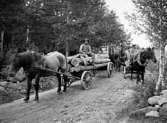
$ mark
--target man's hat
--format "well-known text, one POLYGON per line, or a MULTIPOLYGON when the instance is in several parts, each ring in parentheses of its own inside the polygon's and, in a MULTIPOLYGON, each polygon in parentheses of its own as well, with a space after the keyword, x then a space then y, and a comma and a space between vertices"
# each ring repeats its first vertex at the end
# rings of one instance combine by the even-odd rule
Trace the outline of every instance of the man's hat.
POLYGON ((89 44, 89 39, 87 38, 85 38, 84 41, 87 41, 89 44))

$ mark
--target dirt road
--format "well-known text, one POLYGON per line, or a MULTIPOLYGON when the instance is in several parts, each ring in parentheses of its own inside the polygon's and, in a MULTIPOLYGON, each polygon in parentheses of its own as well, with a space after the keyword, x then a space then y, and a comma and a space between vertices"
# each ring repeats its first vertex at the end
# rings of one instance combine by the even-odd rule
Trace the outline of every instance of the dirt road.
POLYGON ((35 103, 32 98, 29 103, 25 104, 22 100, 18 100, 12 103, 6 104, 0 106, 0 122, 4 123, 8 122, 17 123, 77 123, 75 122, 82 123, 115 123, 119 122, 122 123, 121 119, 116 118, 117 116, 117 112, 121 111, 127 105, 129 101, 132 96, 132 91, 128 88, 136 84, 128 79, 123 79, 123 75, 120 73, 114 73, 111 78, 106 78, 102 73, 96 77, 94 81, 95 84, 93 88, 89 90, 82 90, 79 82, 72 85, 72 87, 68 88, 67 92, 60 95, 57 94, 55 89, 50 91, 46 92, 40 94, 40 103, 35 103))

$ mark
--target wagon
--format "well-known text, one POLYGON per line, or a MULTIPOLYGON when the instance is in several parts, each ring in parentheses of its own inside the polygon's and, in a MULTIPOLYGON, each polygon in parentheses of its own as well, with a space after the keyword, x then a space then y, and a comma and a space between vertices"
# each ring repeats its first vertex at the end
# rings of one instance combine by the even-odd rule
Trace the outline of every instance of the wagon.
MULTIPOLYGON (((130 73, 131 75, 131 66, 129 64, 128 66, 124 66, 124 69, 123 74, 125 80, 130 73)), ((132 76, 133 78, 133 74, 136 74, 136 71, 133 70, 132 76)))
POLYGON ((93 83, 93 80, 92 82, 94 75, 95 77, 95 72, 101 70, 106 70, 106 73, 107 77, 111 77, 113 68, 113 66, 112 62, 106 62, 108 63, 96 64, 85 66, 83 66, 71 67, 69 73, 71 74, 69 84, 68 82, 68 86, 72 85, 70 84, 77 80, 80 80, 81 81, 81 85, 83 89, 88 89, 92 87, 93 83))
MULTIPOLYGON (((74 82, 77 80, 80 80, 82 88, 84 89, 88 89, 92 87, 93 83, 93 80, 92 82, 94 75, 95 77, 95 72, 99 71, 100 70, 105 70, 106 72, 107 77, 111 77, 113 68, 113 63, 108 60, 107 61, 103 59, 99 62, 97 64, 97 61, 87 65, 81 65, 73 66, 72 67, 69 63, 67 58, 67 62, 68 66, 71 66, 66 72, 67 73, 62 73, 54 71, 54 70, 43 68, 33 68, 33 70, 34 70, 38 73, 45 75, 55 75, 55 77, 58 73, 59 75, 61 74, 62 76, 66 76, 69 80, 67 84, 68 87, 74 82)), ((62 82, 63 84, 63 80, 62 78, 62 82)))

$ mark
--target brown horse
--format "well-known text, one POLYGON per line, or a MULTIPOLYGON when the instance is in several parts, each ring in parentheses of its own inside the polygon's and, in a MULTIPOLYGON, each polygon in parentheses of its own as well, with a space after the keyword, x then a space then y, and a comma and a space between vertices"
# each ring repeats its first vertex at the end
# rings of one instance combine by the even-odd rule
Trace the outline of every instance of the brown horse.
MULTIPOLYGON (((10 77, 12 74, 13 78, 15 76, 17 71, 18 71, 22 66, 25 72, 27 83, 27 89, 26 96, 24 100, 26 102, 28 102, 30 94, 30 92, 32 84, 32 81, 35 77, 35 82, 34 86, 35 90, 35 101, 39 101, 38 91, 39 89, 39 81, 40 77, 45 76, 50 76, 48 75, 47 75, 38 70, 35 70, 34 67, 46 67, 51 69, 55 71, 60 71, 63 73, 65 72, 66 66, 66 60, 64 55, 56 51, 48 54, 44 56, 39 53, 30 51, 26 51, 28 52, 17 53, 14 58, 11 64, 10 71, 10 77)), ((57 74, 58 82, 58 93, 62 92, 61 91, 61 75, 59 74, 57 74)), ((65 77, 64 91, 66 91, 66 83, 67 79, 65 77)))
POLYGON ((130 63, 131 74, 131 78, 132 80, 132 75, 135 70, 137 73, 137 82, 135 83, 139 84, 138 83, 141 79, 142 84, 144 83, 144 78, 145 68, 148 63, 149 60, 152 60, 155 64, 157 61, 155 56, 154 49, 152 48, 146 48, 148 49, 144 50, 137 54, 136 59, 137 60, 135 60, 130 63), (141 75, 141 78, 140 77, 141 75))
POLYGON ((123 47, 115 46, 117 47, 109 46, 109 58, 112 63, 113 63, 115 70, 120 71, 121 70, 121 66, 124 66, 125 63, 124 63, 126 59, 126 56, 125 51, 123 47))

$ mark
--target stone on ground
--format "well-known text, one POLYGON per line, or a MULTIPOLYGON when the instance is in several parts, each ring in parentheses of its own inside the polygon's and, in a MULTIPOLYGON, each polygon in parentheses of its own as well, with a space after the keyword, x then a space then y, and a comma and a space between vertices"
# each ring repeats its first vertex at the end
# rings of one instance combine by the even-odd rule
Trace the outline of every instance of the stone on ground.
POLYGON ((158 103, 160 106, 166 103, 167 103, 167 98, 163 97, 161 97, 159 101, 158 102, 158 103))
POLYGON ((147 113, 144 115, 147 117, 159 117, 159 112, 157 111, 151 111, 147 113))
POLYGON ((160 117, 164 119, 167 119, 167 104, 163 104, 160 108, 159 113, 160 117))
POLYGON ((0 85, 4 87, 8 85, 8 82, 4 81, 5 82, 0 82, 0 85))
POLYGON ((148 100, 148 103, 151 105, 157 105, 159 101, 161 98, 160 96, 152 96, 154 97, 150 97, 148 100))
POLYGON ((130 113, 130 118, 137 118, 145 116, 145 114, 151 111, 156 111, 160 108, 154 107, 149 106, 141 109, 139 109, 130 113))

